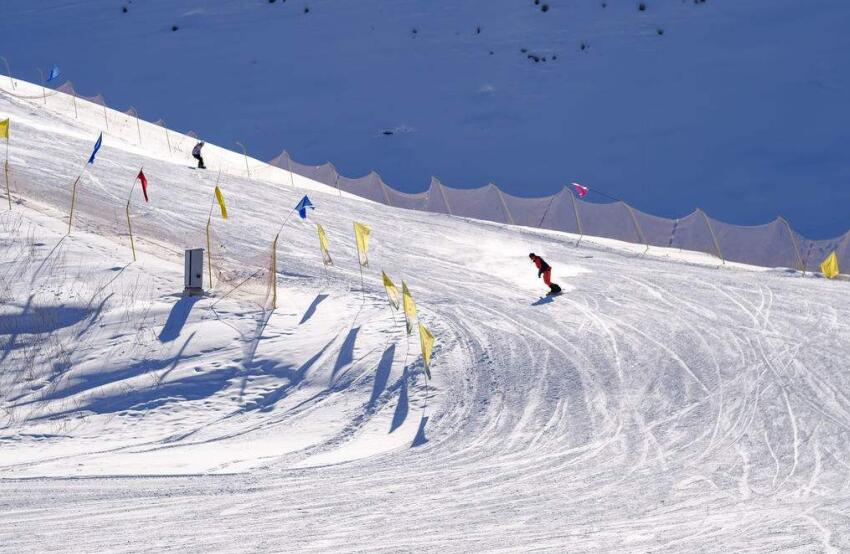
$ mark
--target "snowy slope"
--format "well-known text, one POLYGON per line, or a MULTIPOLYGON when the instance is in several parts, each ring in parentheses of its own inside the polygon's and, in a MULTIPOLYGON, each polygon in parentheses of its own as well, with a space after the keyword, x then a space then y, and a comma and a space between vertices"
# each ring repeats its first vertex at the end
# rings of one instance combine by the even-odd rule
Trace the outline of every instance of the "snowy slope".
POLYGON ((66 237, 69 190, 100 130, 71 111, 0 96, 0 119, 11 115, 13 195, 21 201, 0 216, 0 550, 11 552, 59 550, 123 552, 171 548, 198 551, 492 551, 505 550, 590 551, 845 550, 850 548, 850 402, 846 367, 850 330, 846 283, 743 267, 719 267, 706 255, 657 250, 644 257, 636 247, 589 239, 576 249, 574 236, 396 209, 353 198, 249 161, 252 179, 246 180, 243 157, 209 147, 209 172, 190 170, 188 156, 151 140, 136 145, 133 128, 114 124, 93 167, 80 186, 73 232, 66 237), (231 218, 213 220, 220 264, 238 276, 262 267, 279 224, 306 190, 319 208, 309 216, 327 228, 336 265, 325 274, 312 224, 289 220, 278 252, 279 309, 262 310, 254 291, 226 296, 228 280, 197 302, 180 298, 183 247, 200 246, 219 167, 231 218), (408 283, 438 342, 427 392, 417 345, 387 308, 379 268, 408 283), (132 260, 122 219, 131 181, 142 164, 151 182, 151 204, 132 201, 139 261, 132 260), (566 294, 548 302, 527 258, 532 250, 549 260, 566 294), (352 235, 353 220, 373 224, 371 263, 361 288, 352 235))
POLYGON ((265 161, 286 149, 301 163, 316 164, 331 160, 345 176, 358 177, 376 169, 390 185, 405 191, 423 191, 434 174, 449 186, 473 188, 493 182, 515 195, 549 195, 575 179, 626 200, 642 211, 665 217, 681 217, 699 206, 715 218, 737 224, 763 224, 782 214, 803 234, 817 239, 842 235, 849 227, 844 207, 850 202, 847 150, 850 116, 845 103, 850 84, 850 4, 843 0, 648 0, 641 12, 638 0, 548 0, 551 9, 544 13, 531 0, 423 1, 242 0, 94 0, 4 0, 0 29, 3 54, 16 75, 32 81, 55 62, 85 96, 100 92, 121 111, 134 105, 147 120, 165 119, 176 129, 194 129, 213 141, 233 147, 238 139, 265 161))

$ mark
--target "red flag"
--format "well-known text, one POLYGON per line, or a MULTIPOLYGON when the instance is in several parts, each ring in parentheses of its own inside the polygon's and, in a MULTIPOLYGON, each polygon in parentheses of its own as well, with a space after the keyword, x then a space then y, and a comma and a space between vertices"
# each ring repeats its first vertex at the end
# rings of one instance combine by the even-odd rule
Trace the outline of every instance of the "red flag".
POLYGON ((587 194, 589 190, 588 188, 577 183, 572 183, 572 184, 575 189, 577 194, 578 194, 579 198, 584 198, 587 194))
POLYGON ((141 183, 144 197, 146 202, 148 202, 147 185, 147 180, 142 170, 140 170, 139 175, 138 173, 137 179, 139 179, 141 183))

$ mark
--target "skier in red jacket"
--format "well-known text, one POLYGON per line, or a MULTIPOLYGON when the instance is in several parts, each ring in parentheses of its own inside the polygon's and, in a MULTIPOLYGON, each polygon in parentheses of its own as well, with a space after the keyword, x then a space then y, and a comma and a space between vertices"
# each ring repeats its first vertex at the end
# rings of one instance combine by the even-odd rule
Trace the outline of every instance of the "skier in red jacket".
POLYGON ((561 287, 555 283, 551 282, 551 272, 552 268, 540 257, 533 253, 529 253, 529 257, 534 263, 539 270, 538 277, 542 276, 545 284, 550 287, 550 292, 547 294, 556 294, 561 292, 561 287))

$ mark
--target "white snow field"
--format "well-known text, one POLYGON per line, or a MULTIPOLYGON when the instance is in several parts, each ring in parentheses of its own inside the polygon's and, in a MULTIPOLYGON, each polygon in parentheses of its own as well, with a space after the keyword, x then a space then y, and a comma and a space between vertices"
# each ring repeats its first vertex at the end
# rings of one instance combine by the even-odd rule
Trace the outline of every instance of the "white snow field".
POLYGON ((67 234, 70 191, 101 129, 104 115, 81 103, 78 115, 55 95, 44 108, 39 88, 20 82, 17 98, 0 94, 0 120, 11 116, 10 167, 13 207, 0 213, 0 552, 542 551, 572 552, 847 551, 850 547, 850 315, 848 284, 786 270, 722 265, 706 254, 644 248, 570 235, 391 208, 343 194, 249 159, 250 181, 242 156, 207 146, 208 171, 189 169, 191 140, 172 132, 168 149, 163 129, 107 112, 110 127, 96 161, 78 185, 73 231, 67 234), (184 248, 205 246, 204 232, 218 171, 230 218, 212 214, 217 286, 201 299, 181 298, 184 248), (407 339, 400 314, 390 312, 380 280, 380 269, 409 284, 423 322, 437 337, 427 389, 416 335, 407 339), (274 234, 305 192, 317 206, 306 222, 291 217, 282 231, 278 252, 278 309, 268 309, 263 282, 274 234), (150 204, 135 189, 131 208, 138 260, 133 262, 124 219, 127 196, 140 165, 149 179, 150 204), (547 258, 566 294, 548 300, 527 255, 531 250, 547 258), (361 286, 352 228, 354 220, 372 225, 370 261, 361 286), (314 222, 327 228, 335 266, 323 269, 314 222), (260 272, 235 293, 232 285, 260 272))

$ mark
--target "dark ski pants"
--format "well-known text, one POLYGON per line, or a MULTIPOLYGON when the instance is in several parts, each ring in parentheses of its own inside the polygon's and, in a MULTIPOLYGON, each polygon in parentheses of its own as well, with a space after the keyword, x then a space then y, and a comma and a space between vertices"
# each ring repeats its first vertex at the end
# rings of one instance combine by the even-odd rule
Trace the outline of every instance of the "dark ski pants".
POLYGON ((202 168, 205 169, 205 165, 203 159, 201 155, 194 155, 193 153, 193 157, 198 161, 198 168, 202 168))

